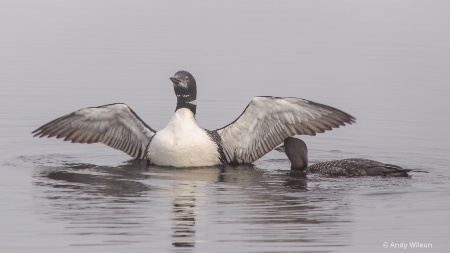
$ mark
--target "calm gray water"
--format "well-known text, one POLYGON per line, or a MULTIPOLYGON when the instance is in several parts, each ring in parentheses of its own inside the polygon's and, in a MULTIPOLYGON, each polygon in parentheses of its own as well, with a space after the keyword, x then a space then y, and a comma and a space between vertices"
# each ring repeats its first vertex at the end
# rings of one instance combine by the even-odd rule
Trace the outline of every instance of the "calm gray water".
POLYGON ((144 1, 31 1, 0 1, 0 214, 0 252, 376 252, 447 252, 450 248, 450 154, 450 28, 449 1, 258 1, 234 2, 160 3, 144 1), (86 145, 65 143, 59 140, 32 138, 30 132, 48 121, 81 108, 117 102, 126 102, 153 128, 162 129, 175 109, 175 98, 169 77, 181 69, 188 70, 196 77, 199 93, 198 120, 204 128, 215 129, 232 122, 243 110, 252 97, 258 95, 295 96, 334 106, 355 116, 358 123, 312 137, 304 137, 310 148, 310 161, 315 162, 354 157, 362 157, 399 165, 412 170, 410 178, 330 178, 312 175, 305 179, 290 174, 288 161, 282 153, 271 152, 251 166, 178 169, 146 166, 130 159, 120 152, 99 144, 86 145), (412 249, 410 243, 418 242, 433 248, 412 249), (403 243, 408 246, 405 250, 394 247, 403 243))

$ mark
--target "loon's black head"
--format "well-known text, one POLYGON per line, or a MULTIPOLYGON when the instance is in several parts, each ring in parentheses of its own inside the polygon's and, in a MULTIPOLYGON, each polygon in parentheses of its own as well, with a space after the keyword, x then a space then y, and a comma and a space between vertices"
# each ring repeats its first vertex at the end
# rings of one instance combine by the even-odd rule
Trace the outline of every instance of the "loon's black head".
POLYGON ((170 79, 173 83, 175 93, 177 97, 177 105, 176 110, 183 108, 187 108, 191 110, 195 115, 196 111, 196 99, 197 95, 196 86, 196 82, 193 76, 189 72, 185 71, 177 71, 173 77, 170 77, 170 79))
POLYGON ((291 169, 294 170, 303 170, 307 168, 308 162, 307 146, 306 146, 305 142, 300 139, 295 138, 291 137, 289 137, 284 140, 284 151, 286 154, 291 163, 291 169))

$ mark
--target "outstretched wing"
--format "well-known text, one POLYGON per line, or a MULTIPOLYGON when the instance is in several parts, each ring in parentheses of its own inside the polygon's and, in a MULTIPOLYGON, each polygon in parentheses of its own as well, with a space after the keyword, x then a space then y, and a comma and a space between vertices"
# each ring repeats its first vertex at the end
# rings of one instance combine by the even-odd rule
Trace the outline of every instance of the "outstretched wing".
POLYGON ((228 163, 251 163, 282 143, 285 138, 296 135, 312 135, 336 128, 347 123, 351 123, 355 122, 355 118, 344 112, 329 106, 298 98, 288 97, 289 98, 273 97, 254 97, 241 115, 232 123, 220 129, 215 130, 222 139, 222 146, 228 163))
POLYGON ((95 107, 91 107, 82 109, 56 119, 40 127, 31 133, 36 137, 49 137, 64 138, 64 141, 70 141, 73 143, 95 143, 99 142, 124 152, 132 157, 142 159, 145 153, 147 145, 150 141, 156 131, 150 127, 130 108, 125 104, 118 103, 95 107))

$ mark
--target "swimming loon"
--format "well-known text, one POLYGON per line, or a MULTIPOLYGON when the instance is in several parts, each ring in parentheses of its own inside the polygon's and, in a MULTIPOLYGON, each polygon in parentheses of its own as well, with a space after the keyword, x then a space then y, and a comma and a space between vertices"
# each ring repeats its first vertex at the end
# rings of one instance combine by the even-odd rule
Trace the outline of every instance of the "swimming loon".
POLYGON ((291 169, 296 170, 303 171, 307 173, 317 173, 329 176, 346 176, 350 177, 361 176, 383 176, 406 177, 411 170, 405 169, 395 165, 387 164, 372 160, 367 159, 355 158, 346 159, 317 163, 308 167, 308 160, 307 147, 304 141, 297 138, 289 137, 284 140, 284 145, 276 148, 276 150, 282 152, 284 151, 291 163, 291 169))
POLYGON ((171 79, 177 99, 175 112, 165 127, 157 132, 148 125, 129 107, 123 103, 117 103, 81 109, 56 119, 40 127, 31 133, 36 137, 51 137, 62 138, 73 143, 102 143, 122 151, 136 159, 146 159, 151 164, 166 166, 184 167, 193 166, 209 166, 223 164, 236 164, 251 163, 281 144, 286 137, 302 134, 312 135, 355 122, 355 118, 344 112, 329 106, 298 98, 289 97, 285 98, 266 96, 254 97, 239 117, 231 123, 221 128, 212 131, 201 128, 195 119, 197 103, 196 81, 192 75, 186 71, 178 71, 171 79))

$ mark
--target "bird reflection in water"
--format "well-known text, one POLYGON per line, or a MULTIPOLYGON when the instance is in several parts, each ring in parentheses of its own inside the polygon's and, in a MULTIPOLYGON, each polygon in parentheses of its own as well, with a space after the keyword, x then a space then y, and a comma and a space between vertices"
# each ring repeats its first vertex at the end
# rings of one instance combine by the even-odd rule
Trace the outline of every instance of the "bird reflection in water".
POLYGON ((284 185, 289 187, 293 189, 304 190, 308 189, 307 188, 307 177, 305 172, 303 171, 290 171, 288 176, 285 179, 285 183, 284 185))
POLYGON ((347 201, 338 194, 308 194, 307 179, 303 173, 281 168, 279 161, 265 163, 267 168, 263 169, 253 165, 241 166, 221 166, 198 168, 177 168, 154 166, 149 167, 132 162, 114 167, 59 161, 56 165, 52 156, 52 164, 35 165, 34 183, 40 190, 35 190, 40 212, 50 219, 63 220, 67 226, 69 234, 81 236, 79 241, 89 243, 93 240, 98 247, 106 245, 132 245, 136 247, 151 245, 157 252, 168 252, 168 247, 174 252, 195 252, 199 240, 213 242, 208 233, 219 230, 226 234, 225 240, 230 243, 238 243, 263 237, 260 242, 270 247, 287 243, 313 245, 333 242, 336 234, 346 237, 348 233, 346 227, 333 225, 325 237, 320 228, 340 219, 348 207, 347 201), (282 228, 285 224, 289 224, 289 231, 282 228), (320 233, 322 240, 315 239, 320 233), (102 241, 96 241, 99 234, 102 241))
POLYGON ((195 247, 195 211, 194 211, 196 199, 195 198, 195 191, 196 185, 189 182, 183 182, 177 185, 175 189, 175 194, 172 208, 173 216, 173 226, 172 228, 173 232, 172 236, 174 239, 173 246, 178 247, 195 247))

